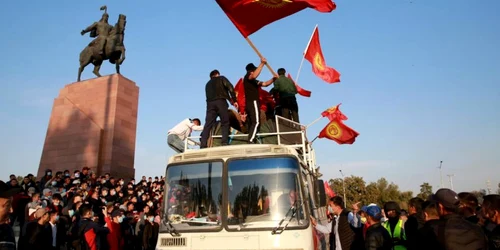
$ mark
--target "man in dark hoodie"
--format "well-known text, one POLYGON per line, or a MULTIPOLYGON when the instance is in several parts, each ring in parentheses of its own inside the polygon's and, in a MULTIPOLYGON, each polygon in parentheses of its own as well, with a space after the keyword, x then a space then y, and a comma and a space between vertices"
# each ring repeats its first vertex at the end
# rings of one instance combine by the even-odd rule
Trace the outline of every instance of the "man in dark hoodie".
POLYGON ((456 193, 452 190, 444 188, 438 190, 431 199, 438 203, 439 209, 440 222, 437 228, 436 234, 438 239, 447 250, 472 250, 470 249, 478 250, 487 249, 487 241, 485 235, 480 227, 468 221, 458 214, 458 207, 460 202, 456 193))
POLYGON ((477 218, 476 212, 478 205, 478 200, 476 196, 474 194, 466 192, 462 192, 457 195, 460 202, 459 205, 459 214, 460 214, 467 220, 473 223, 473 224, 477 224, 479 221, 478 216, 477 218))
POLYGON ((416 249, 418 234, 418 230, 423 227, 425 222, 424 215, 422 209, 422 205, 425 201, 420 198, 416 197, 411 199, 408 203, 409 211, 409 215, 404 227, 407 239, 407 246, 409 250, 416 249))
POLYGON ((384 211, 388 219, 383 224, 389 233, 393 241, 394 250, 406 250, 406 234, 404 228, 404 223, 402 219, 400 219, 401 210, 399 204, 393 201, 390 201, 384 204, 384 211))
POLYGON ((433 201, 425 201, 422 205, 425 221, 423 227, 418 230, 417 240, 416 249, 437 250, 444 250, 445 248, 440 243, 437 239, 436 231, 439 224, 439 207, 437 203, 433 201))
POLYGON ((491 223, 496 226, 491 230, 484 230, 487 232, 489 247, 490 250, 496 250, 500 249, 500 195, 488 195, 484 197, 482 215, 491 223))

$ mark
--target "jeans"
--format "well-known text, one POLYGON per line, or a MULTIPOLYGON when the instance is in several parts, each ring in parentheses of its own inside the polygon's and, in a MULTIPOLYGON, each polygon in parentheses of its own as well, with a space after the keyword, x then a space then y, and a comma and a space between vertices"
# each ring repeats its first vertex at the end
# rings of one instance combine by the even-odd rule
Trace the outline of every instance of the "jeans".
POLYGON ((167 138, 168 145, 175 151, 178 153, 182 153, 184 152, 185 144, 179 137, 178 135, 174 134, 169 134, 167 138))

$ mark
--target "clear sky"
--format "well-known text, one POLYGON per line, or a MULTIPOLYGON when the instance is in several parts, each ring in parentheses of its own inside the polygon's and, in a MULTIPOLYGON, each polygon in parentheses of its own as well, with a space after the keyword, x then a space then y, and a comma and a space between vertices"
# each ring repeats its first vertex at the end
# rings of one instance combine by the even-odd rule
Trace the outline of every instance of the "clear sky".
MULTIPOLYGON (((301 121, 308 123, 318 118, 323 110, 341 102, 341 109, 349 118, 346 124, 361 133, 354 145, 340 145, 325 139, 316 141, 314 145, 321 170, 327 178, 338 178, 340 168, 347 175, 360 175, 370 182, 384 176, 406 190, 418 190, 422 181, 430 182, 435 188, 439 186, 439 161, 443 160, 443 176, 448 187, 446 174, 454 174, 454 186, 458 191, 485 188, 489 178, 495 190, 500 178, 500 79, 499 75, 500 59, 500 0, 469 1, 461 0, 428 1, 416 0, 354 1, 339 0, 335 11, 329 14, 306 10, 265 27, 250 37, 275 69, 283 66, 295 77, 305 48, 315 24, 319 24, 320 37, 327 64, 341 72, 341 83, 329 85, 313 75, 310 64, 305 61, 298 84, 312 92, 312 98, 298 97, 301 121)), ((53 101, 62 87, 77 80, 78 54, 91 39, 87 35, 82 37, 79 32, 101 17, 100 6, 107 3, 111 24, 115 23, 120 12, 127 15, 126 38, 127 58, 122 67, 122 74, 137 83, 140 89, 136 152, 136 175, 162 175, 165 170, 166 159, 174 153, 166 144, 166 131, 187 117, 205 117, 204 86, 212 69, 217 68, 234 83, 243 75, 245 65, 250 62, 258 63, 257 56, 214 1, 55 1, 4 1, 0 10, 1 39, 0 82, 3 89, 0 93, 1 178, 6 179, 12 173, 23 175, 37 170, 53 101)), ((314 138, 327 122, 326 118, 307 130, 309 138, 314 138)), ((102 75, 115 72, 108 62, 101 69, 102 75)), ((84 80, 93 77, 90 65, 83 74, 84 80)), ((261 76, 264 81, 272 75, 265 69, 261 76)))

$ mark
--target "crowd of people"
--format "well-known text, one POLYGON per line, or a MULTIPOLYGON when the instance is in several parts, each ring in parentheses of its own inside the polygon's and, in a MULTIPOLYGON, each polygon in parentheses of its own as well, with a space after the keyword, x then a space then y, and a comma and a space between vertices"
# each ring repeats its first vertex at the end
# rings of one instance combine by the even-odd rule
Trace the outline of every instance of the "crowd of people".
MULTIPOLYGON (((108 174, 97 176, 86 167, 79 171, 66 171, 54 173, 48 169, 40 180, 35 180, 34 175, 28 175, 19 183, 16 175, 11 175, 9 181, 5 182, 0 181, 0 250, 24 250, 51 249, 64 250, 107 249, 143 250, 156 249, 160 224, 160 210, 165 182, 163 177, 146 178, 144 175, 141 180, 126 182, 122 179, 116 179, 108 174), (19 226, 20 230, 19 239, 16 244, 12 226, 19 226)), ((388 202, 382 205, 370 204, 360 207, 358 202, 352 205, 352 210, 347 209, 341 196, 332 197, 328 204, 329 223, 319 223, 311 216, 311 223, 315 228, 321 241, 321 249, 328 249, 324 235, 329 235, 330 250, 352 249, 383 250, 439 249, 454 250, 500 249, 500 195, 489 195, 482 197, 482 204, 473 193, 456 193, 449 189, 440 189, 426 200, 415 197, 408 202, 408 211, 402 210, 397 202, 388 202)), ((172 195, 170 203, 175 202, 176 197, 183 194, 183 190, 173 190, 177 195, 172 195)))
MULTIPOLYGON (((352 206, 352 211, 345 208, 343 198, 336 196, 331 198, 328 205, 330 218, 328 224, 320 224, 311 216, 312 223, 318 232, 329 235, 330 250, 351 249, 382 250, 469 250, 500 249, 500 195, 488 195, 484 197, 481 205, 474 194, 464 192, 458 194, 449 189, 440 189, 426 200, 415 197, 408 202, 408 211, 403 211, 397 202, 388 202, 380 206, 376 204, 370 204, 359 208, 357 203, 352 206)), ((327 249, 325 243, 322 239, 323 249, 327 249)))
POLYGON ((9 181, 0 183, 0 236, 0 250, 13 249, 26 250, 70 249, 81 250, 89 249, 130 250, 150 250, 155 249, 157 243, 160 219, 159 213, 162 200, 164 177, 144 177, 137 181, 133 179, 127 182, 120 178, 115 178, 109 174, 98 176, 85 166, 81 171, 63 171, 54 173, 50 170, 46 170, 44 176, 36 180, 33 175, 27 175, 19 184, 16 175, 11 175, 9 181), (20 226, 19 240, 15 243, 12 226, 20 226), (8 206, 12 207, 11 211, 5 211, 8 206))

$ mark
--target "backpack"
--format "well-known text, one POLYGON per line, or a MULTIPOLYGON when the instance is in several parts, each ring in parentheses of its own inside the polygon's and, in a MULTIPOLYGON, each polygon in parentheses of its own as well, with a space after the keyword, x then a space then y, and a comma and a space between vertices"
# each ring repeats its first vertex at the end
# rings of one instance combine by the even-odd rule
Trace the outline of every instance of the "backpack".
POLYGON ((82 223, 78 229, 78 241, 79 243, 76 250, 90 250, 90 248, 86 240, 85 235, 85 231, 87 227, 87 225, 86 223, 82 223))

